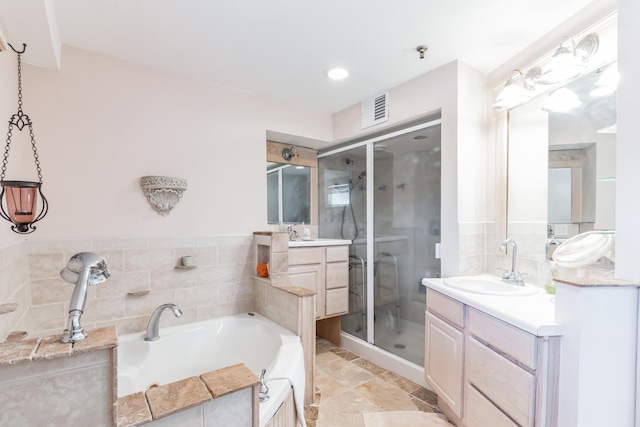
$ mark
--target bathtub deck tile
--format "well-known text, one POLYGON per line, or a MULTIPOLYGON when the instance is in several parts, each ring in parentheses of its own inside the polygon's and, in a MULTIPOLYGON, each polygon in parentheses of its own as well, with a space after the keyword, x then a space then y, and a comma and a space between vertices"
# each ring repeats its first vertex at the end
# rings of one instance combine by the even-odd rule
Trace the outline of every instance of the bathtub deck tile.
POLYGON ((31 359, 39 343, 39 339, 34 338, 31 339, 13 342, 8 342, 0 344, 0 365, 10 364, 31 359))
POLYGON ((116 330, 114 326, 105 327, 97 329, 87 332, 87 339, 74 343, 73 348, 73 353, 80 353, 88 351, 92 351, 116 347, 118 342, 117 339, 116 330))
POLYGON ((146 393, 146 397, 154 420, 211 400, 212 398, 204 383, 197 377, 191 377, 176 382, 149 389, 146 393))
POLYGON ((203 382, 204 382, 214 398, 215 398, 258 384, 258 379, 255 374, 248 369, 244 364, 239 364, 203 374, 200 376, 203 382))
POLYGON ((141 424, 147 422, 152 421, 152 416, 143 392, 138 392, 119 398, 117 402, 117 427, 127 427, 141 424))
POLYGON ((38 348, 32 360, 47 359, 51 359, 59 357, 67 356, 71 355, 72 349, 72 345, 69 343, 63 343, 59 342, 60 336, 49 336, 42 339, 38 348))

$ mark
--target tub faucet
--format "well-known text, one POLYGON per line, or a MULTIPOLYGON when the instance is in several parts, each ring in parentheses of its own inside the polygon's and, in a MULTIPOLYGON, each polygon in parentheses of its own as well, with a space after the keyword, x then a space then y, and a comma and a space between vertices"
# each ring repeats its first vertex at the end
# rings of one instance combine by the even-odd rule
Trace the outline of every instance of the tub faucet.
POLYGON ((505 269, 502 279, 505 282, 520 286, 524 286, 524 281, 521 274, 516 271, 517 245, 515 241, 511 239, 507 239, 500 245, 499 250, 507 253, 507 248, 509 243, 513 244, 512 245, 512 261, 511 270, 505 269))
POLYGON ((72 256, 65 267, 60 272, 60 276, 66 281, 75 285, 71 298, 68 316, 67 328, 64 331, 60 341, 64 343, 73 343, 85 339, 87 335, 84 331, 81 325, 81 319, 86 301, 88 286, 102 283, 110 277, 110 273, 107 269, 106 261, 100 256, 91 252, 82 252, 72 256))
POLYGON ((145 341, 154 341, 159 339, 159 325, 160 317, 163 311, 167 308, 171 309, 174 315, 178 318, 182 316, 182 311, 174 304, 163 304, 156 308, 152 314, 149 320, 147 328, 145 337, 145 341))
POLYGON ((269 400, 270 396, 268 395, 269 389, 266 385, 265 377, 266 371, 266 369, 262 369, 259 381, 260 382, 259 393, 259 401, 261 402, 265 402, 269 400))

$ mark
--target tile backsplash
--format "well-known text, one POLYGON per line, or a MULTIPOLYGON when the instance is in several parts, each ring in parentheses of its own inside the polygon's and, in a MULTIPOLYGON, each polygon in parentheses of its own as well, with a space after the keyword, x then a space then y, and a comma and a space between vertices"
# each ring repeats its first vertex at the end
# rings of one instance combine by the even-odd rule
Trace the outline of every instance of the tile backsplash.
POLYGON ((71 256, 78 252, 89 251, 97 253, 105 258, 111 277, 104 283, 89 287, 87 300, 82 320, 83 328, 90 329, 115 325, 120 335, 144 330, 150 315, 157 306, 166 303, 176 303, 184 314, 179 320, 170 315, 163 316, 161 323, 166 326, 210 319, 253 310, 255 305, 253 293, 254 250, 251 235, 241 236, 220 236, 185 238, 140 238, 32 241, 0 249, 0 304, 18 303, 19 307, 15 313, 0 315, 0 342, 13 330, 27 330, 30 336, 41 336, 61 333, 66 324, 69 303, 74 285, 61 280, 59 273, 71 256), (179 269, 181 256, 192 255, 195 267, 191 269, 179 269))

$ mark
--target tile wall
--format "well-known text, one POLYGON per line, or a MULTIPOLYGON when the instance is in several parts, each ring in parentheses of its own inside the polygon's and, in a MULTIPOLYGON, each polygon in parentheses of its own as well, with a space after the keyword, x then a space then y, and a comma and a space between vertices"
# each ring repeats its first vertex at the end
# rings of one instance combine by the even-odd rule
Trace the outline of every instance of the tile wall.
POLYGON ((20 307, 16 313, 0 315, 1 339, 5 339, 9 332, 16 330, 28 330, 30 336, 42 336, 59 333, 65 328, 69 302, 74 287, 60 278, 59 273, 73 254, 84 251, 96 252, 106 259, 111 276, 105 283, 90 287, 82 324, 87 329, 114 325, 120 335, 145 330, 151 312, 162 303, 176 303, 184 313, 179 320, 168 314, 162 317, 162 326, 195 322, 254 310, 255 306, 253 292, 254 251, 251 235, 181 238, 138 238, 34 241, 1 249, 0 290, 0 304, 16 301, 20 307), (195 268, 188 270, 175 268, 183 255, 193 255, 195 268))

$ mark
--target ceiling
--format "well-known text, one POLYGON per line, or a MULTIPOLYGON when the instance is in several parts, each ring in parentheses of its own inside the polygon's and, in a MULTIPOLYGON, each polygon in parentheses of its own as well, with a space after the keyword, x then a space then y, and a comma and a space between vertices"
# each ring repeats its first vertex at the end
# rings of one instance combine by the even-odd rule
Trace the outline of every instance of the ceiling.
POLYGON ((452 61, 458 59, 486 74, 505 62, 584 8, 612 0, 398 0, 75 0, 0 0, 0 28, 6 40, 17 48, 25 41, 28 45, 23 62, 48 67, 65 66, 61 46, 66 45, 168 70, 236 90, 328 113, 334 113, 452 61), (327 79, 323 73, 332 66, 346 67, 350 72, 349 78, 338 82, 327 79), (420 59, 416 47, 423 44, 430 46, 424 59, 420 59))

